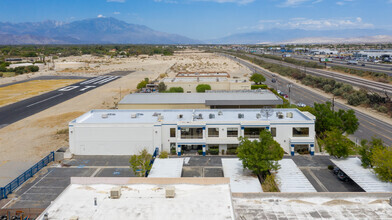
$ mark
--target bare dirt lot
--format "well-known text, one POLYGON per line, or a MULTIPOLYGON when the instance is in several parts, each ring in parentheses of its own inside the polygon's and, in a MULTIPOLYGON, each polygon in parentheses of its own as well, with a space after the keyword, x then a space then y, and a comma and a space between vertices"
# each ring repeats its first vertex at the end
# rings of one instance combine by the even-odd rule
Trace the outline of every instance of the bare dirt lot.
POLYGON ((6 163, 16 162, 20 162, 21 166, 25 165, 31 166, 30 163, 38 161, 49 153, 63 146, 68 146, 68 136, 66 132, 57 132, 68 128, 68 122, 88 111, 92 109, 101 109, 114 108, 116 103, 120 100, 120 93, 122 97, 135 89, 137 84, 146 77, 153 79, 158 78, 160 74, 165 73, 172 77, 177 73, 170 68, 176 65, 179 66, 188 66, 187 71, 226 71, 232 76, 243 76, 251 73, 250 70, 229 59, 212 54, 206 53, 194 53, 190 52, 172 56, 154 56, 143 58, 131 57, 133 58, 116 59, 102 58, 87 56, 79 57, 63 58, 72 61, 89 61, 97 66, 91 67, 94 71, 61 73, 43 70, 34 74, 19 75, 19 76, 0 79, 0 84, 8 83, 26 79, 37 76, 48 75, 57 75, 90 76, 100 75, 115 71, 135 71, 128 75, 124 76, 117 80, 95 89, 62 103, 29 117, 0 129, 0 173, 3 173, 3 168, 8 167, 6 163))

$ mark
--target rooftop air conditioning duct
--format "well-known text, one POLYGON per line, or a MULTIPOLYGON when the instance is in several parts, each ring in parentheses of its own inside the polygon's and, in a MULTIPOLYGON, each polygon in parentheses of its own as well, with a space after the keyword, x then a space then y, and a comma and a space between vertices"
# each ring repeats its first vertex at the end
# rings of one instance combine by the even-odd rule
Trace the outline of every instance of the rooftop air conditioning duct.
POLYGON ((261 118, 261 114, 259 113, 257 113, 256 116, 257 119, 260 119, 261 118))
POLYGON ((183 118, 183 114, 179 114, 178 117, 178 119, 182 119, 183 118))
POLYGON ((223 113, 224 112, 220 111, 218 113, 219 116, 223 115, 223 113))
POLYGON ((209 114, 209 119, 214 119, 215 118, 215 114, 209 114))
POLYGON ((101 117, 105 119, 108 118, 108 114, 102 114, 101 117))
POLYGON ((121 187, 119 186, 115 187, 113 187, 110 191, 110 198, 113 199, 119 199, 121 196, 121 187))
POLYGON ((244 118, 244 114, 243 113, 239 113, 238 116, 239 119, 243 119, 244 118))
POLYGON ((167 186, 165 190, 165 197, 168 198, 174 198, 175 196, 175 187, 173 186, 167 186))

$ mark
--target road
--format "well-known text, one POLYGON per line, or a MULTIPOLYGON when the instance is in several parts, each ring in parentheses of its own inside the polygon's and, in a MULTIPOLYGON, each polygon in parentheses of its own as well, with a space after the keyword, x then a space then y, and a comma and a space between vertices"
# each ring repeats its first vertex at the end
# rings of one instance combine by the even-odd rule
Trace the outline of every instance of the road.
MULTIPOLYGON (((392 146, 392 125, 387 123, 368 115, 353 109, 359 121, 359 127, 353 136, 354 136, 354 141, 357 140, 357 143, 360 144, 361 139, 365 139, 370 140, 374 135, 382 139, 387 146, 392 146)), ((331 100, 319 94, 307 89, 294 85, 292 85, 290 93, 292 103, 296 103, 300 102, 313 107, 313 102, 320 103, 324 103, 331 100)), ((244 61, 240 59, 236 59, 231 56, 223 55, 232 59, 251 69, 261 73, 265 76, 266 80, 265 84, 266 84, 270 87, 280 90, 288 95, 289 93, 287 86, 290 81, 286 80, 282 78, 276 73, 276 83, 272 83, 272 77, 271 73, 267 72, 255 65, 244 61)), ((345 105, 335 102, 335 109, 342 109, 346 110, 351 109, 349 106, 345 105)))
POLYGON ((21 101, 0 108, 0 129, 8 125, 27 117, 35 114, 58 104, 94 89, 113 81, 119 79, 123 75, 131 73, 129 72, 114 72, 109 74, 88 79, 84 81, 70 85, 60 89, 52 91, 21 101))

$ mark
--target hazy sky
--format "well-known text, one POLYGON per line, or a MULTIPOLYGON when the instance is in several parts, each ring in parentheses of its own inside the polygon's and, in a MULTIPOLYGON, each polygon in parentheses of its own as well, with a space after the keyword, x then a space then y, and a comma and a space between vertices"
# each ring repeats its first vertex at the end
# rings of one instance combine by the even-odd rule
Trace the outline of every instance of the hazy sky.
POLYGON ((286 29, 293 28, 298 28, 310 30, 329 29, 369 28, 392 29, 392 0, 0 0, 0 22, 33 22, 47 20, 54 20, 67 22, 100 16, 117 18, 126 22, 145 25, 155 30, 179 34, 196 39, 203 40, 223 37, 235 33, 252 32, 274 28, 286 29))

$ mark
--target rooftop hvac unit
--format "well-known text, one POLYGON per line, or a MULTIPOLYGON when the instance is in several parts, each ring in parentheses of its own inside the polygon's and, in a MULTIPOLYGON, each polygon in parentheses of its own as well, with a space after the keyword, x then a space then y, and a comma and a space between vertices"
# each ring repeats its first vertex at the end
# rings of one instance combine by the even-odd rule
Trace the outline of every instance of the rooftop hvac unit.
POLYGON ((155 112, 154 113, 152 116, 158 117, 157 116, 161 115, 161 113, 155 112))
POLYGON ((201 113, 197 115, 197 119, 203 119, 203 117, 201 113))
POLYGON ((214 119, 215 118, 215 114, 211 114, 213 113, 209 114, 209 119, 214 119))
POLYGON ((160 115, 158 117, 158 121, 162 121, 164 118, 164 116, 160 115))
POLYGON ((131 118, 136 118, 138 116, 135 114, 131 114, 131 118))
POLYGON ((224 112, 220 111, 218 112, 218 116, 220 116, 224 114, 222 113, 224 112))
POLYGON ((286 115, 287 118, 293 118, 293 113, 291 112, 287 112, 286 115))
POLYGON ((121 187, 117 186, 118 187, 113 187, 110 191, 110 198, 113 199, 119 199, 121 196, 121 187))
POLYGON ((183 114, 179 114, 178 117, 178 119, 182 119, 183 118, 183 114))
POLYGON ((244 114, 243 113, 239 113, 238 116, 239 119, 243 119, 244 118, 244 114))
POLYGON ((70 220, 79 220, 79 217, 77 216, 73 216, 68 219, 70 220))
POLYGON ((174 198, 175 196, 175 187, 173 186, 167 186, 165 190, 165 197, 168 198, 174 198))
POLYGON ((257 119, 260 119, 261 118, 261 114, 259 113, 257 113, 256 116, 257 119))
POLYGON ((284 117, 284 116, 282 112, 278 112, 277 115, 277 116, 279 119, 283 119, 284 117))
POLYGON ((115 116, 117 114, 115 113, 109 113, 106 115, 111 116, 115 116))
POLYGON ((108 114, 102 114, 101 117, 105 119, 108 118, 108 114))

